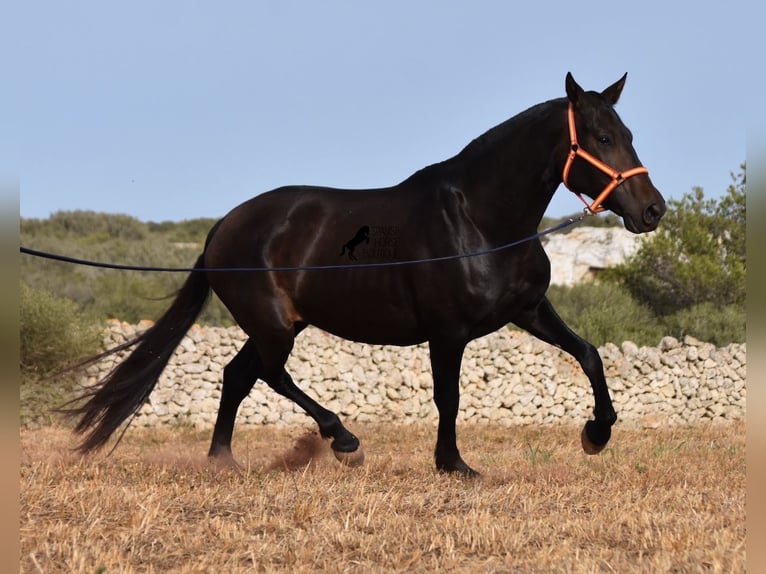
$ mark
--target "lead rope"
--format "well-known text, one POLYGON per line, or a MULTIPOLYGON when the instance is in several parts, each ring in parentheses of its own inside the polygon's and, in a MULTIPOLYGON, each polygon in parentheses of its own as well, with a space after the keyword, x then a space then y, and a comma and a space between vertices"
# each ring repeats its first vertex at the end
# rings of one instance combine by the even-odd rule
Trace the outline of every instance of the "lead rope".
POLYGON ((201 272, 210 273, 233 272, 274 272, 334 270, 391 267, 448 261, 481 256, 505 250, 559 231, 579 222, 592 213, 586 208, 579 217, 571 217, 560 223, 528 237, 495 247, 474 252, 422 259, 397 261, 347 264, 265 267, 190 268, 151 266, 140 266, 101 262, 78 258, 33 249, 20 245, 20 253, 40 258, 78 265, 108 269, 129 271, 177 273, 188 273, 201 272))

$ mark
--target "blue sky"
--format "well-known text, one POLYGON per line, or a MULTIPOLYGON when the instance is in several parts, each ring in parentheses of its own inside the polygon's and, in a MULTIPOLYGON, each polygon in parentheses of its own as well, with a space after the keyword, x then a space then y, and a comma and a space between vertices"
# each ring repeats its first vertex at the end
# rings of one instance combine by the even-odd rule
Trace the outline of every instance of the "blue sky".
MULTIPOLYGON (((711 198, 723 193, 746 155, 748 110, 763 91, 763 78, 748 69, 745 55, 747 22, 764 21, 764 8, 749 7, 746 14, 738 3, 703 3, 690 10, 687 3, 399 1, 376 2, 302 1, 242 2, 142 1, 120 2, 38 2, 33 0, 4 8, 0 55, 5 82, 0 97, 0 175, 18 180, 21 216, 44 217, 58 210, 84 209, 133 215, 147 222, 220 216, 256 194, 284 184, 312 184, 357 188, 393 185, 423 166, 448 158, 481 133, 534 104, 564 95, 564 75, 570 70, 585 89, 603 89, 628 71, 628 81, 617 110, 635 135, 634 146, 664 196, 676 198, 700 185, 711 198)), ((581 203, 562 187, 547 212, 556 217, 580 210, 581 203)))

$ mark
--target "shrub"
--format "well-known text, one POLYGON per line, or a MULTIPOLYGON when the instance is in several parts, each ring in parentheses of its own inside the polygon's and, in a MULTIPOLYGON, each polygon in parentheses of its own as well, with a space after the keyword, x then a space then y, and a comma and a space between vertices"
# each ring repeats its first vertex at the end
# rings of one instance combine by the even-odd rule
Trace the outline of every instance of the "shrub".
POLYGON ((70 300, 58 298, 47 293, 35 290, 22 283, 20 303, 20 365, 22 374, 39 377, 50 374, 76 359, 95 353, 99 346, 99 327, 93 322, 88 320, 80 313, 77 305, 70 300))
POLYGON ((55 297, 45 292, 35 290, 22 283, 20 296, 20 327, 19 331, 21 383, 20 392, 20 418, 23 425, 41 421, 51 422, 49 410, 64 403, 70 396, 75 378, 73 374, 54 376, 56 372, 79 359, 98 352, 100 345, 100 329, 98 324, 83 317, 75 303, 69 300, 55 297))
POLYGON ((720 201, 706 200, 702 188, 696 188, 680 200, 669 200, 669 208, 658 229, 628 261, 612 270, 606 275, 626 285, 636 299, 649 306, 657 315, 668 316, 682 310, 707 302, 723 307, 734 304, 744 306, 746 265, 745 242, 746 195, 746 167, 743 163, 740 174, 732 176, 734 182, 720 201))
POLYGON ((611 282, 580 283, 572 287, 552 286, 548 292, 548 297, 559 314, 572 330, 596 346, 600 346, 608 342, 619 344, 628 339, 639 345, 656 346, 663 336, 669 335, 681 340, 686 335, 720 346, 744 342, 746 337, 746 319, 744 307, 736 304, 721 307, 709 302, 692 306, 663 317, 657 316, 646 306, 635 300, 626 288, 611 282))
POLYGON ((712 343, 720 347, 735 342, 740 343, 745 341, 746 335, 746 318, 744 308, 738 305, 731 305, 719 307, 711 303, 703 303, 680 311, 665 318, 666 330, 668 334, 680 339, 688 334, 700 340, 712 343))
POLYGON ((608 342, 619 344, 628 339, 639 345, 656 345, 665 334, 663 326, 646 307, 635 301, 625 288, 613 283, 590 282, 578 284, 572 287, 552 286, 548 292, 548 298, 561 317, 573 331, 596 346, 600 346, 608 342))

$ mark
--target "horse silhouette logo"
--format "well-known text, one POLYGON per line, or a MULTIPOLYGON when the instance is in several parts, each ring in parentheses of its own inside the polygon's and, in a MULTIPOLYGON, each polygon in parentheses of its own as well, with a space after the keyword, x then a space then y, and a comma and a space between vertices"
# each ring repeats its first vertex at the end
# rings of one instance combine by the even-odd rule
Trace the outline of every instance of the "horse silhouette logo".
POLYGON ((363 225, 356 233, 353 238, 344 244, 340 253, 341 256, 347 253, 350 260, 358 260, 354 255, 354 251, 357 246, 363 242, 370 244, 370 227, 367 225, 363 225))

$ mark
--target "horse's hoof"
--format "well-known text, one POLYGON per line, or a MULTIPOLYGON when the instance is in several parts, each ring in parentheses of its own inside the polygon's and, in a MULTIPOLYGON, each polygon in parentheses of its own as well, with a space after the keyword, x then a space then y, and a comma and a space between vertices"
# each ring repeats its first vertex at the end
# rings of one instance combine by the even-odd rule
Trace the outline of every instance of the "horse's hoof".
POLYGON ((605 448, 606 444, 598 445, 592 442, 588 436, 587 429, 587 423, 583 428, 581 435, 581 439, 582 447, 585 453, 590 455, 594 455, 598 454, 605 448))
POLYGON ((451 474, 455 476, 472 479, 481 477, 480 473, 467 465, 462 459, 458 459, 457 461, 446 464, 437 462, 437 469, 440 473, 451 474))
POLYGON ((216 471, 231 470, 240 471, 244 470, 243 466, 238 463, 234 458, 230 452, 225 454, 213 455, 208 455, 208 467, 216 471))
POLYGON ((481 478, 481 474, 477 471, 465 464, 461 466, 450 470, 443 470, 440 472, 448 473, 455 476, 467 479, 477 479, 481 478))
POLYGON ((334 455, 339 462, 345 466, 354 467, 359 467, 364 463, 365 457, 364 452, 359 446, 355 451, 349 452, 344 452, 333 450, 334 455))

